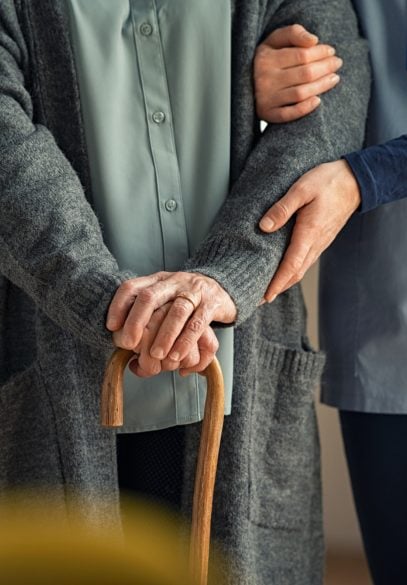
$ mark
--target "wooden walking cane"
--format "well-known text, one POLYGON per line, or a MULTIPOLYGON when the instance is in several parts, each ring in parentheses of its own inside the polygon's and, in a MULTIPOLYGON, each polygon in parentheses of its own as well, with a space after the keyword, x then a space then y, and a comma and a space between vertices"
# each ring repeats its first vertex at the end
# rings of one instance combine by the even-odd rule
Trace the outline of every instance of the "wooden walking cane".
MULTIPOLYGON (((218 361, 216 357, 210 366, 205 370, 204 374, 207 379, 207 397, 202 428, 195 482, 192 521, 190 551, 190 566, 193 583, 197 585, 206 585, 208 577, 208 565, 209 561, 211 521, 214 489, 218 459, 224 416, 224 390, 223 375, 218 361)), ((106 370, 102 388, 101 407, 102 425, 106 427, 118 427, 123 425, 123 375, 127 364, 134 355, 132 351, 119 349, 114 352, 106 370)))

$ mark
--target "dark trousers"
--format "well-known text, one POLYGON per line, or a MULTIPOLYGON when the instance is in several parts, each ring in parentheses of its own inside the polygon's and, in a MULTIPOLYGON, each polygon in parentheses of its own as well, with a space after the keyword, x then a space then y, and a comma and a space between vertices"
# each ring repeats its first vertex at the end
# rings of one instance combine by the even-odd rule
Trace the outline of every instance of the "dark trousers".
POLYGON ((343 437, 356 507, 367 557, 375 585, 407 585, 407 415, 387 415, 342 411, 340 415, 343 437))
POLYGON ((185 427, 180 426, 162 430, 140 433, 117 435, 117 449, 119 486, 122 495, 142 497, 164 505, 178 512, 181 508, 181 501, 185 436, 185 427))

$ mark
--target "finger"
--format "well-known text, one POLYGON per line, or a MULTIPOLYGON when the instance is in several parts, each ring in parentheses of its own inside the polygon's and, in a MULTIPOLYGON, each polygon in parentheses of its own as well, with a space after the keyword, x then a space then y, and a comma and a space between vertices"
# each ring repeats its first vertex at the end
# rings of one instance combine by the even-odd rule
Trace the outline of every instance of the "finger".
POLYGON ((182 361, 202 336, 212 320, 214 308, 203 301, 186 324, 182 332, 178 338, 170 352, 169 357, 177 361, 182 361))
POLYGON ((270 76, 271 70, 281 70, 285 71, 294 68, 308 65, 317 62, 326 60, 334 57, 336 52, 335 48, 329 45, 318 45, 314 47, 303 49, 305 48, 292 47, 275 50, 265 45, 259 45, 256 51, 254 72, 256 78, 260 77, 264 75, 270 76))
POLYGON ((180 364, 180 370, 191 369, 198 365, 199 364, 201 359, 200 352, 199 353, 198 345, 196 345, 192 350, 180 364))
POLYGON ((200 359, 199 363, 195 366, 191 368, 182 368, 180 371, 180 375, 188 375, 195 372, 196 373, 203 372, 212 362, 217 352, 219 347, 219 343, 217 338, 213 330, 209 326, 205 331, 204 335, 198 340, 198 346, 200 354, 200 359))
POLYGON ((304 277, 308 271, 313 265, 317 260, 320 254, 313 249, 312 248, 304 261, 303 266, 301 270, 302 275, 301 278, 293 277, 283 288, 280 294, 282 294, 288 290, 293 286, 299 283, 304 277))
POLYGON ((295 224, 290 243, 282 261, 265 294, 265 298, 268 302, 272 302, 284 289, 289 282, 293 279, 301 280, 303 276, 304 263, 309 253, 318 234, 314 234, 312 230, 305 230, 295 224))
POLYGON ((318 97, 312 97, 307 100, 291 106, 285 106, 273 108, 257 106, 257 111, 259 119, 271 123, 278 124, 291 122, 306 116, 318 108, 321 103, 321 99, 318 97))
MULTIPOLYGON (((195 310, 194 305, 186 298, 179 297, 174 300, 166 318, 157 334, 156 338, 151 349, 151 355, 156 358, 161 360, 167 357, 175 342, 181 333, 185 326, 185 325, 195 310)), ((180 361, 179 359, 175 358, 175 361, 180 361)))
POLYGON ((168 358, 165 359, 161 361, 161 365, 162 371, 175 371, 179 369, 180 367, 180 362, 177 362, 168 358))
POLYGON ((121 346, 127 349, 131 349, 136 346, 142 338, 144 330, 150 321, 155 310, 159 308, 176 296, 177 284, 176 280, 170 277, 163 281, 141 290, 138 294, 128 314, 122 330, 120 332, 120 340, 121 346))
POLYGON ((332 81, 333 79, 333 74, 339 70, 343 65, 343 60, 337 57, 330 57, 325 59, 319 60, 314 62, 280 71, 280 75, 284 82, 284 86, 287 88, 308 84, 326 77, 332 81))
MULTIPOLYGON (((286 224, 298 210, 308 203, 309 203, 310 193, 301 188, 301 180, 294 183, 287 193, 266 212, 261 220, 259 225, 261 230, 268 233, 278 230, 286 224)), ((295 229, 293 235, 293 240, 294 238, 295 229)))
POLYGON ((165 278, 169 274, 164 272, 160 272, 149 276, 130 279, 122 283, 120 287, 117 290, 110 304, 107 316, 106 327, 111 331, 117 331, 122 327, 138 293, 142 289, 148 287, 165 278))
POLYGON ((161 372, 162 368, 161 361, 150 356, 151 347, 156 335, 170 308, 170 304, 168 304, 155 311, 155 312, 145 329, 142 339, 140 353, 138 359, 138 366, 146 373, 152 376, 161 372))
POLYGON ((275 49, 278 49, 291 46, 308 47, 318 44, 318 37, 305 29, 302 25, 295 24, 284 27, 275 30, 265 39, 264 43, 275 49))
POLYGON ((267 101, 263 97, 262 105, 262 109, 269 109, 298 104, 310 98, 315 97, 332 89, 337 85, 340 80, 339 74, 331 74, 313 82, 286 88, 268 95, 267 101))
POLYGON ((144 371, 139 365, 138 360, 139 359, 133 359, 129 364, 129 368, 132 373, 137 376, 141 378, 148 378, 152 377, 152 373, 144 371))

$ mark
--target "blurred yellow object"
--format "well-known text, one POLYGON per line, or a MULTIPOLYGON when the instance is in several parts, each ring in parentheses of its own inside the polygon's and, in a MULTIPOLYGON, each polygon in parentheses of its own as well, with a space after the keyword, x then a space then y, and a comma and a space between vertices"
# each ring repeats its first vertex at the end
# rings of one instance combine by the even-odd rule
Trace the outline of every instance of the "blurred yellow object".
POLYGON ((186 542, 182 544, 181 533, 183 529, 180 522, 164 512, 143 503, 133 503, 125 508, 126 538, 103 531, 91 530, 75 518, 65 519, 52 506, 52 499, 30 508, 20 506, 16 498, 0 509, 0 585, 183 585, 192 585, 188 573, 188 547, 186 542))

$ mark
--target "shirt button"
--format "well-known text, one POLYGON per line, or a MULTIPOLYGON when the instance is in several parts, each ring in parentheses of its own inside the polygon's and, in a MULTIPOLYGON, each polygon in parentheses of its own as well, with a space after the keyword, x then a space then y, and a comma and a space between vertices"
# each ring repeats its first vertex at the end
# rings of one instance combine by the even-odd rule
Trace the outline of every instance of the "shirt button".
POLYGON ((170 199, 166 201, 165 206, 166 210, 170 212, 171 212, 175 211, 178 205, 176 201, 174 199, 170 199))
POLYGON ((157 111, 152 116, 153 121, 157 124, 161 124, 165 121, 166 117, 164 113, 165 112, 157 111))
POLYGON ((140 31, 143 36, 149 36, 151 35, 153 31, 153 27, 148 23, 142 23, 140 27, 140 31))

